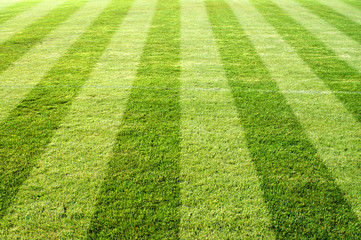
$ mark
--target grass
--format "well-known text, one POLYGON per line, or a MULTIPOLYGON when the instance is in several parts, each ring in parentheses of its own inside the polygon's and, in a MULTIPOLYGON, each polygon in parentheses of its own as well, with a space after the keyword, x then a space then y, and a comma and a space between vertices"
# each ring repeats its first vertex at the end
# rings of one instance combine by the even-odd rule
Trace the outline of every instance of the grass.
POLYGON ((48 34, 41 42, 33 47, 2 73, 0 75, 0 93, 2 97, 2 101, 0 103, 0 122, 8 116, 9 112, 18 105, 37 83, 39 83, 41 80, 57 61, 61 57, 66 53, 71 46, 95 19, 103 9, 102 8, 104 3, 101 4, 92 2, 88 2, 55 29, 48 34))
POLYGON ((297 54, 294 49, 289 46, 276 31, 262 16, 250 2, 246 0, 240 0, 238 4, 233 2, 231 5, 241 24, 245 29, 246 34, 249 36, 259 55, 269 71, 271 76, 276 82, 288 103, 295 113, 305 131, 316 148, 320 157, 327 167, 332 172, 336 182, 345 194, 348 201, 352 204, 352 208, 360 218, 360 204, 361 194, 360 190, 357 186, 360 184, 359 175, 359 166, 361 139, 354 136, 361 134, 358 121, 346 110, 344 106, 334 95, 327 86, 304 62, 297 54), (348 151, 350 146, 353 146, 353 151, 348 151))
POLYGON ((232 92, 246 136, 249 151, 259 173, 262 177, 262 187, 270 210, 273 216, 273 226, 278 237, 291 238, 307 237, 312 238, 329 238, 336 237, 342 234, 349 237, 354 237, 358 235, 360 226, 356 217, 345 200, 342 193, 335 183, 330 173, 318 157, 315 149, 308 139, 294 114, 276 85, 270 78, 267 70, 227 4, 221 1, 206 1, 210 18, 232 92), (236 89, 247 89, 272 90, 273 93, 259 92, 241 92, 236 89))
MULTIPOLYGON (((24 183, 18 193, 13 205, 8 211, 13 213, 6 216, 6 223, 16 221, 21 235, 28 239, 44 238, 51 239, 62 237, 63 238, 81 239, 86 237, 96 201, 96 196, 101 185, 115 138, 119 127, 119 123, 131 90, 124 88, 114 88, 113 85, 132 85, 154 11, 156 1, 142 0, 135 2, 117 30, 103 55, 100 59, 86 84, 78 94, 59 128, 54 135, 50 144, 45 152, 39 159, 29 178, 24 183), (36 194, 41 188, 41 195, 36 194), (76 154, 72 149, 77 149, 76 154)), ((10 239, 16 236, 17 232, 10 227, 6 237, 10 239)), ((92 8, 96 7, 100 11, 98 3, 91 3, 92 8)), ((88 8, 86 13, 92 15, 88 8)))
POLYGON ((342 92, 359 92, 361 88, 360 82, 361 74, 338 57, 333 51, 326 47, 323 43, 310 33, 297 22, 285 13, 276 5, 270 1, 254 0, 253 2, 258 9, 263 15, 267 21, 271 23, 288 44, 294 48, 298 54, 322 80, 324 80, 327 85, 332 91, 339 92, 336 96, 343 102, 348 110, 353 113, 356 118, 361 121, 361 94, 343 94, 342 92))
POLYGON ((55 9, 60 5, 64 3, 67 0, 45 0, 37 4, 33 7, 10 19, 2 24, 0 30, 0 44, 1 44, 8 40, 12 37, 18 33, 22 31, 28 26, 32 24, 48 14, 50 12, 55 9))
POLYGON ((352 6, 361 10, 361 5, 360 1, 356 0, 343 0, 344 2, 351 5, 352 6))
POLYGON ((361 44, 361 37, 360 33, 361 29, 361 25, 356 22, 355 22, 335 11, 331 8, 316 1, 304 0, 298 0, 301 4, 313 12, 314 14, 319 16, 334 26, 340 31, 344 33, 348 36, 356 41, 360 44, 361 44))
POLYGON ((256 170, 248 151, 243 129, 239 122, 238 115, 229 86, 208 18, 205 3, 201 0, 182 0, 182 7, 182 42, 182 54, 181 69, 182 81, 181 102, 182 156, 180 165, 182 178, 181 189, 181 215, 180 238, 187 239, 268 239, 274 237, 271 227, 269 213, 265 203, 256 170))
POLYGON ((54 132, 58 127, 62 119, 68 110, 71 103, 81 87, 89 77, 90 72, 105 49, 112 35, 129 8, 131 1, 127 4, 120 4, 115 0, 108 7, 94 22, 73 46, 69 50, 67 54, 59 60, 56 64, 41 81, 10 114, 2 123, 0 129, 1 144, 0 155, 2 162, 0 169, 1 173, 0 183, 1 181, 1 203, 0 216, 3 217, 12 200, 17 192, 20 186, 28 176, 35 163, 38 156, 43 153, 46 146, 49 142, 54 132))
POLYGON ((35 5, 41 1, 39 0, 30 0, 28 1, 18 2, 3 9, 1 9, 0 14, 0 25, 4 22, 21 13, 34 6, 35 5))
POLYGON ((179 198, 180 117, 179 94, 180 53, 179 32, 179 1, 159 0, 157 7, 133 86, 122 121, 121 127, 109 165, 107 173, 99 198, 96 211, 89 232, 90 239, 108 238, 131 239, 143 238, 162 239, 174 239, 178 237, 180 199, 179 198))
POLYGON ((29 26, 25 29, 8 40, 0 45, 0 72, 4 71, 23 55, 37 44, 43 40, 51 31, 55 29, 64 21, 68 18, 87 1, 76 1, 74 2, 68 1, 53 10, 48 14, 34 23, 29 26))
MULTIPOLYGON (((10 5, 5 3, 0 12, 0 123, 0 239, 276 239, 331 239, 335 238, 356 239, 361 235, 360 146, 360 81, 358 25, 335 9, 336 1, 324 5, 306 0, 289 1, 283 0, 57 0, 20 0, 10 5)), ((352 12, 358 12, 353 1, 352 12)))
POLYGON ((319 0, 320 3, 325 5, 330 8, 342 15, 359 24, 361 24, 361 20, 360 11, 359 9, 353 7, 346 3, 341 0, 338 0, 330 2, 325 0, 319 0))

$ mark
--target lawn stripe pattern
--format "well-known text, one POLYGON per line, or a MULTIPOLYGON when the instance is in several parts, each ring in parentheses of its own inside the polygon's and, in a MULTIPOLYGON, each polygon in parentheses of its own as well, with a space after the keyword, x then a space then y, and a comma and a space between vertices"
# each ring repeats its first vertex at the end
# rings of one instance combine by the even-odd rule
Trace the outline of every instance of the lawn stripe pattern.
POLYGON ((0 25, 0 45, 6 41, 16 34, 21 32, 23 30, 28 26, 45 16, 54 9, 64 2, 66 0, 44 0, 44 1, 30 9, 15 17, 7 21, 0 25))
POLYGON ((27 0, 29 1, 24 1, 13 4, 2 10, 0 5, 0 25, 4 22, 16 16, 30 8, 34 6, 42 0, 27 0))
POLYGON ((317 0, 321 3, 328 6, 329 7, 343 15, 347 17, 351 20, 359 24, 361 24, 361 11, 345 3, 340 0, 317 0))
POLYGON ((361 40, 360 36, 361 2, 354 0, 63 0, 0 0, 0 239, 322 239, 358 239, 361 234, 361 40))
MULTIPOLYGON (((284 94, 284 95, 310 137, 317 149, 320 156, 335 177, 336 182, 342 189, 357 215, 361 220, 361 190, 359 186, 361 185, 361 171, 359 167, 361 156, 361 132, 360 123, 353 118, 352 114, 348 112, 335 96, 328 94, 313 95, 313 96, 302 94, 284 94)), ((234 4, 234 1, 230 1, 235 13, 252 41, 262 59, 267 66, 273 79, 276 80, 281 90, 286 91, 311 91, 330 92, 327 86, 309 68, 296 53, 282 38, 270 24, 266 22, 262 16, 257 11, 247 0, 236 0, 241 4, 234 4)))
POLYGON ((341 235, 347 238, 354 238, 361 234, 360 224, 357 218, 346 201, 343 194, 336 185, 331 175, 318 156, 315 149, 308 139, 284 97, 278 91, 277 85, 270 77, 264 65, 227 4, 220 1, 206 1, 210 18, 232 92, 246 136, 250 154, 262 179, 262 186, 269 209, 272 214, 273 226, 278 238, 336 238, 341 235), (233 88, 275 90, 274 94, 240 92, 233 88))
POLYGON ((353 7, 358 8, 360 11, 361 9, 361 2, 358 0, 343 0, 343 2, 345 2, 353 7))
POLYGON ((273 238, 268 211, 263 199, 263 194, 257 174, 248 152, 244 137, 244 131, 240 125, 238 115, 215 42, 203 0, 182 0, 182 49, 182 59, 181 63, 182 77, 181 105, 182 113, 182 142, 181 175, 182 179, 181 190, 181 224, 180 239, 269 239, 273 238), (223 89, 225 91, 192 91, 192 89, 223 89))
MULTIPOLYGON (((333 51, 328 48, 314 36, 299 24, 300 21, 306 22, 313 24, 304 19, 311 19, 317 22, 317 17, 310 15, 299 14, 300 11, 308 11, 294 2, 283 2, 283 0, 277 0, 278 4, 287 10, 296 21, 289 16, 280 8, 275 4, 267 0, 252 0, 255 5, 265 18, 273 26, 289 45, 293 47, 299 55, 310 67, 327 85, 332 91, 339 92, 359 92, 361 89, 361 67, 359 66, 359 72, 352 68, 344 61, 340 59, 341 53, 349 57, 347 62, 355 66, 358 58, 357 66, 361 62, 361 48, 356 42, 354 47, 350 47, 349 42, 342 41, 343 37, 335 28, 332 37, 328 32, 328 38, 334 45, 333 50, 339 49, 337 56, 333 51), (292 10, 289 6, 300 7, 297 11, 292 10), (357 52, 360 52, 358 57, 357 52)), ((361 95, 341 94, 335 94, 345 105, 348 110, 353 113, 357 120, 361 122, 361 95)), ((319 29, 317 36, 322 36, 321 32, 325 30, 328 31, 327 25, 325 29, 319 29)), ((322 35, 325 41, 326 35, 322 35)), ((324 26, 321 22, 320 26, 324 26)))
POLYGON ((180 123, 179 88, 180 82, 180 19, 179 2, 172 0, 159 0, 134 84, 135 88, 132 89, 122 121, 113 156, 109 164, 106 178, 100 194, 95 215, 89 233, 89 238, 94 239, 177 239, 179 232, 179 208, 180 202, 179 193, 180 123), (161 88, 151 90, 140 88, 143 86, 161 88))
MULTIPOLYGON (((361 42, 361 27, 360 23, 353 21, 334 10, 326 5, 320 3, 316 1, 310 0, 297 0, 300 4, 309 10, 314 14, 321 18, 327 22, 352 39, 360 44, 361 42)), ((361 18, 361 11, 360 16, 361 18)))
POLYGON ((98 190, 101 184, 112 147, 114 143, 121 116, 126 104, 130 90, 111 87, 117 84, 132 84, 155 8, 156 1, 142 0, 137 0, 117 31, 104 54, 100 59, 93 73, 74 101, 69 112, 55 134, 44 155, 40 158, 36 167, 20 189, 15 202, 4 219, 2 228, 9 229, 9 234, 0 236, 0 238, 11 239, 18 235, 31 239, 39 238, 48 239, 80 239, 86 237, 88 225, 92 216, 98 190), (104 86, 104 88, 95 88, 90 86, 104 86), (7 226, 12 225, 11 229, 7 226))
MULTIPOLYGON (((100 13, 101 8, 97 0, 92 0, 76 12, 68 19, 59 25, 56 29, 51 32, 39 43, 32 48, 4 72, 0 74, 0 121, 2 121, 8 116, 9 112, 15 108, 31 89, 40 81, 56 62, 79 37, 100 13)), ((77 1, 73 1, 73 4, 77 5, 77 1)))
POLYGON ((0 11, 5 11, 4 9, 8 8, 6 7, 12 7, 10 6, 16 4, 20 1, 22 0, 3 0, 1 1, 0 2, 0 11))
POLYGON ((50 32, 58 27, 61 23, 67 19, 87 1, 78 1, 72 2, 68 1, 61 5, 57 8, 52 11, 46 16, 41 19, 14 36, 12 38, 0 45, 0 73, 5 70, 10 66, 23 55, 37 44, 41 42, 50 32))
MULTIPOLYGON (((72 101, 88 78, 94 66, 106 48, 112 36, 126 13, 129 10, 132 0, 125 0, 120 2, 117 0, 113 0, 80 38, 78 41, 73 44, 66 55, 60 59, 36 87, 33 88, 22 102, 12 111, 8 117, 0 126, 0 140, 1 138, 0 153, 1 162, 0 169, 0 195, 1 207, 0 216, 2 217, 9 206, 19 187, 28 176, 35 163, 38 156, 43 153, 53 134, 68 111, 72 101), (46 85, 59 86, 67 85, 70 87, 64 88, 47 88, 46 85)), ((100 7, 109 2, 107 1, 102 1, 100 7)))
MULTIPOLYGON (((277 11, 280 15, 279 18, 272 19, 272 25, 278 23, 278 27, 275 28, 280 32, 288 33, 291 29, 297 34, 293 36, 289 36, 285 34, 285 39, 295 48, 297 48, 290 43, 292 38, 294 42, 298 41, 299 48, 307 49, 309 46, 309 51, 300 51, 300 56, 307 55, 309 59, 314 58, 314 62, 319 61, 327 61, 323 63, 313 63, 309 65, 317 66, 313 71, 320 72, 319 70, 328 71, 324 69, 338 67, 345 70, 340 72, 349 72, 353 75, 355 74, 352 68, 347 69, 346 63, 360 73, 361 73, 361 46, 359 43, 353 40, 320 18, 311 13, 311 12, 294 1, 282 0, 274 0, 275 5, 268 1, 258 0, 260 6, 263 5, 263 9, 269 8, 269 10, 277 11), (280 19, 287 19, 287 23, 281 27, 280 19), (288 31, 286 25, 292 27, 288 31), (323 68, 317 65, 323 65, 323 68), (333 67, 329 65, 335 65, 333 67)), ((334 78, 339 76, 335 72, 331 71, 329 76, 325 77, 325 80, 334 78)), ((311 60, 306 60, 304 61, 308 62, 311 60)), ((357 76, 358 80, 361 76, 357 76)), ((270 12, 270 15, 275 14, 270 12)), ((348 76, 348 79, 353 78, 348 76)))

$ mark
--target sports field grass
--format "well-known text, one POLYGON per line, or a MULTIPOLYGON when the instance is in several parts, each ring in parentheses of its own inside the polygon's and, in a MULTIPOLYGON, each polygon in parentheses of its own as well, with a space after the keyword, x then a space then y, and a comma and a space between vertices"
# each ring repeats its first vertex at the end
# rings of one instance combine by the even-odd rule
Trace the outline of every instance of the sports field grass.
POLYGON ((0 239, 361 239, 361 3, 356 0, 0 0, 0 239))

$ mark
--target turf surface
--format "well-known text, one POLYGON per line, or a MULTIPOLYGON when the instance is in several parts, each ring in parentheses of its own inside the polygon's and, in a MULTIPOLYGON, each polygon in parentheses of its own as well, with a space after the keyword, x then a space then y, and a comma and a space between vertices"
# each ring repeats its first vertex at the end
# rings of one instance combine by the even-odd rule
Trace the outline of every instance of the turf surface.
POLYGON ((67 2, 52 11, 46 16, 42 18, 8 40, 0 45, 0 73, 6 69, 13 63, 17 60, 25 53, 30 49, 34 47, 37 43, 41 42, 51 31, 55 29, 65 20, 70 16, 86 2, 84 1, 76 1, 75 3, 67 2), (36 34, 35 36, 34 31, 36 34))
POLYGON ((358 121, 361 121, 361 94, 347 94, 347 92, 360 92, 361 88, 361 83, 359 80, 361 77, 361 73, 351 67, 344 61, 339 58, 333 51, 328 48, 319 40, 288 15, 282 11, 279 7, 270 1, 254 0, 255 5, 264 16, 276 29, 283 38, 296 50, 299 55, 312 69, 320 78, 324 80, 331 90, 337 92, 336 96, 343 102, 349 111, 353 112, 358 121))
POLYGON ((14 4, 7 7, 8 8, 2 9, 0 11, 0 24, 1 24, 6 21, 17 15, 26 10, 32 7, 41 1, 39 0, 34 0, 32 1, 26 1, 15 3, 14 4))
POLYGON ((331 239, 335 238, 356 239, 361 235, 361 195, 358 176, 361 170, 360 130, 361 110, 360 23, 357 13, 361 10, 359 1, 347 0, 318 1, 300 0, 70 0, 21 0, 0 3, 0 115, 0 239, 248 239, 331 239))
POLYGON ((35 162, 35 159, 43 152, 45 147, 49 142, 53 134, 54 130, 58 128, 61 120, 68 110, 71 102, 77 94, 80 88, 88 78, 91 71, 95 64, 107 45, 118 24, 127 12, 130 4, 120 4, 116 0, 103 12, 73 46, 69 50, 67 54, 56 63, 56 64, 15 109, 11 111, 8 117, 1 123, 0 134, 2 142, 0 152, 2 161, 1 170, 1 207, 0 216, 3 216, 12 199, 16 193, 19 187, 27 177, 35 162))
POLYGON ((124 115, 112 158, 109 163, 108 172, 99 199, 95 216, 90 228, 90 237, 94 239, 103 238, 119 238, 128 239, 147 238, 172 239, 177 238, 179 230, 179 165, 180 149, 179 145, 180 137, 179 76, 180 71, 179 14, 179 1, 159 0, 137 73, 124 115))
POLYGON ((322 4, 315 1, 305 0, 298 0, 302 5, 309 9, 315 14, 319 16, 324 19, 332 25, 333 25, 338 29, 359 43, 361 43, 361 35, 360 37, 361 25, 358 23, 353 21, 339 13, 327 6, 322 4))
POLYGON ((352 236, 358 236, 353 235, 358 223, 356 218, 342 198, 342 193, 335 185, 330 174, 317 156, 314 148, 305 135, 295 116, 277 87, 275 82, 271 80, 267 71, 261 60, 257 55, 252 45, 231 11, 228 5, 219 1, 215 2, 207 1, 210 17, 223 61, 229 82, 241 120, 245 130, 249 149, 258 171, 262 177, 262 186, 264 190, 266 199, 273 214, 277 233, 279 237, 296 238, 301 236, 318 237, 334 237, 344 232, 347 225, 346 231, 352 236), (261 92, 241 92, 236 89, 250 89, 269 90, 273 93, 261 92), (349 216, 344 219, 339 218, 341 212, 349 212, 349 216), (340 205, 330 212, 337 199, 340 205), (338 230, 333 222, 343 222, 338 230), (289 215, 297 216, 297 218, 288 218, 289 215), (258 81, 250 81, 254 79, 258 81))

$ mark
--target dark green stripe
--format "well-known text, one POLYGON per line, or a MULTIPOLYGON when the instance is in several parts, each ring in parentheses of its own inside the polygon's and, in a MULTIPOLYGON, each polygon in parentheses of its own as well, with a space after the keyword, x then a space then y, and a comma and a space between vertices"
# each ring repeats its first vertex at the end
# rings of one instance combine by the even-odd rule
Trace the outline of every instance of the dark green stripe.
POLYGON ((343 102, 345 106, 355 117, 361 123, 361 94, 342 94, 341 91, 350 92, 361 92, 361 74, 350 66, 344 61, 338 58, 336 54, 325 46, 322 42, 305 29, 297 22, 292 18, 286 14, 277 6, 269 0, 251 0, 254 4, 263 15, 269 23, 273 25, 280 35, 285 39, 287 43, 293 47, 298 54, 311 69, 317 74, 319 78, 323 80, 332 91, 338 92, 335 96, 343 102))
POLYGON ((135 88, 132 89, 123 118, 120 132, 101 192, 99 197, 96 211, 89 232, 89 238, 94 239, 174 239, 178 238, 180 217, 179 212, 180 197, 179 193, 180 125, 180 106, 179 101, 180 71, 180 7, 178 1, 172 0, 160 0, 151 27, 134 84, 135 88))
POLYGON ((340 31, 344 33, 359 43, 361 43, 361 25, 351 20, 343 15, 338 13, 331 8, 316 1, 312 0, 298 0, 302 5, 312 11, 314 14, 319 16, 329 23, 334 26, 340 31))
POLYGON ((0 15, 0 25, 4 22, 12 18, 29 9, 41 1, 42 0, 33 0, 31 1, 25 1, 16 3, 1 10, 0 15))
POLYGON ((266 68, 232 12, 227 4, 221 1, 206 1, 207 9, 225 69, 226 73, 245 133, 250 154, 260 176, 265 199, 272 216, 272 224, 278 238, 297 239, 301 238, 318 239, 326 238, 351 237, 360 236, 361 232, 360 225, 356 217, 345 200, 343 194, 336 185, 330 173, 317 155, 316 151, 304 132, 292 110, 279 90, 278 86, 270 77, 266 68), (272 93, 239 91, 239 89, 263 90, 272 91, 272 93))
POLYGON ((352 6, 361 10, 361 1, 359 0, 342 0, 352 6))
POLYGON ((58 27, 61 23, 67 19, 77 10, 89 0, 79 0, 73 1, 69 0, 64 3, 50 12, 45 16, 29 26, 21 32, 15 35, 10 39, 2 44, 0 44, 0 73, 5 70, 29 50, 37 44, 41 42, 51 31, 58 27))
POLYGON ((72 101, 88 78, 94 66, 109 43, 111 38, 121 21, 128 11, 133 0, 113 0, 105 10, 92 24, 81 37, 77 42, 73 44, 66 55, 59 60, 56 64, 42 80, 26 97, 17 108, 12 111, 9 116, 0 126, 0 200, 1 204, 0 217, 4 215, 19 187, 28 176, 31 170, 36 163, 36 158, 43 152, 50 140, 54 132, 67 112, 72 101))

